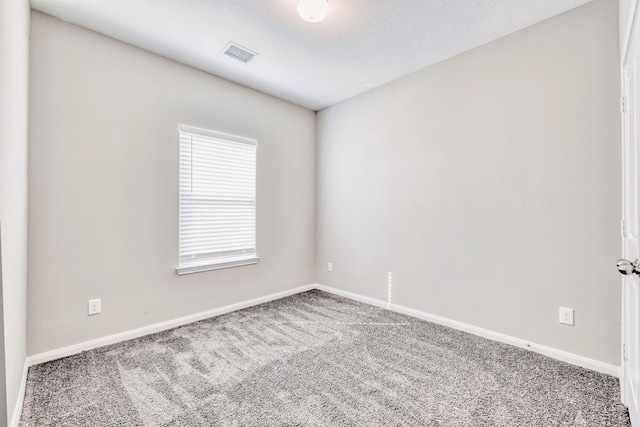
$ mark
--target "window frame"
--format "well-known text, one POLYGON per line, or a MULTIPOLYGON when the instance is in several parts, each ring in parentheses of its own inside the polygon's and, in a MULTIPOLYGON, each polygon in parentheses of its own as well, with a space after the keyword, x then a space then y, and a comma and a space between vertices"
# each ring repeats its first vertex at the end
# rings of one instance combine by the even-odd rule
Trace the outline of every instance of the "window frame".
MULTIPOLYGON (((179 143, 178 168, 178 264, 175 270, 178 275, 182 275, 194 273, 228 268, 255 264, 259 262, 258 248, 258 229, 257 225, 258 215, 258 184, 257 180, 258 160, 258 141, 254 139, 225 133, 217 131, 209 130, 181 124, 178 128, 179 143), (192 262, 185 262, 180 252, 181 234, 181 220, 183 213, 182 207, 184 195, 182 191, 181 176, 182 178, 182 162, 183 158, 182 139, 183 133, 207 138, 211 138, 230 143, 245 144, 255 147, 255 165, 254 186, 255 192, 253 201, 254 215, 253 231, 254 243, 253 247, 254 251, 245 256, 241 254, 237 256, 221 256, 217 259, 214 257, 206 258, 199 262, 194 257, 192 262)), ((203 200, 207 197, 201 197, 203 200)))

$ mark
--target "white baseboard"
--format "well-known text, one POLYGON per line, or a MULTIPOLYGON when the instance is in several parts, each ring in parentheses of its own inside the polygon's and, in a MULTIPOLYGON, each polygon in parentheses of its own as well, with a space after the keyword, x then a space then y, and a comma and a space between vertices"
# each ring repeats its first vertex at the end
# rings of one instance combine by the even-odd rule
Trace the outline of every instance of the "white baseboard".
POLYGON ((588 369, 614 376, 619 378, 620 374, 620 367, 550 347, 534 343, 521 339, 464 323, 395 304, 389 304, 383 301, 319 284, 315 284, 314 288, 327 292, 372 305, 385 308, 400 313, 456 329, 489 339, 512 345, 539 353, 552 358, 588 369))
POLYGON ((27 377, 28 369, 29 366, 26 358, 23 367, 23 372, 18 398, 13 410, 10 422, 9 427, 18 427, 23 408, 27 377))
POLYGON ((120 333, 27 357, 26 366, 31 366, 107 345, 155 333, 238 310, 314 289, 320 290, 418 318, 483 337, 529 350, 572 364, 588 369, 618 377, 620 373, 620 367, 571 353, 510 336, 464 323, 395 304, 389 304, 383 301, 319 284, 312 284, 269 295, 168 321, 120 333))
POLYGON ((257 305, 292 295, 314 289, 316 285, 307 285, 285 291, 214 309, 155 324, 73 345, 39 354, 27 357, 27 366, 31 366, 80 353, 84 351, 163 331, 198 321, 257 305))

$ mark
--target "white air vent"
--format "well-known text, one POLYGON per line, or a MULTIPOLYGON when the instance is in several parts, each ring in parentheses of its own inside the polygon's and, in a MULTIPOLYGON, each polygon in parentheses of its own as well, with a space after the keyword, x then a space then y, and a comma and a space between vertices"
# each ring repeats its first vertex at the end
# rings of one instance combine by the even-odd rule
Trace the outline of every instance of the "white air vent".
POLYGON ((238 45, 233 42, 229 42, 222 52, 224 54, 228 56, 244 63, 247 63, 253 59, 257 54, 257 53, 251 51, 243 47, 238 45))

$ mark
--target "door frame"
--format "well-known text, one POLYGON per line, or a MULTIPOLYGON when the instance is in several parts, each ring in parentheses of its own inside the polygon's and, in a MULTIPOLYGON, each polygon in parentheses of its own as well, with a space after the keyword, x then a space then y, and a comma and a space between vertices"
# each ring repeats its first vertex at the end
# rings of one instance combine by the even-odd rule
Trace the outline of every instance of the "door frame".
MULTIPOLYGON (((636 31, 640 31, 637 25, 640 0, 632 0, 630 10, 629 16, 623 41, 623 48, 621 52, 620 73, 620 77, 621 103, 626 94, 626 83, 625 66, 629 53, 632 37, 636 31)), ((621 320, 620 367, 620 384, 621 400, 627 407, 629 406, 627 389, 626 372, 626 364, 625 360, 626 354, 626 313, 625 301, 621 298, 621 320)), ((621 124, 622 166, 621 187, 624 191, 626 184, 625 146, 627 136, 626 121, 624 115, 623 106, 621 105, 621 124)), ((625 250, 625 236, 624 229, 625 227, 624 222, 621 225, 621 253, 624 254, 625 250)), ((624 192, 622 195, 622 215, 623 221, 626 210, 624 192)), ((625 285, 624 276, 621 279, 621 297, 625 295, 625 285)))

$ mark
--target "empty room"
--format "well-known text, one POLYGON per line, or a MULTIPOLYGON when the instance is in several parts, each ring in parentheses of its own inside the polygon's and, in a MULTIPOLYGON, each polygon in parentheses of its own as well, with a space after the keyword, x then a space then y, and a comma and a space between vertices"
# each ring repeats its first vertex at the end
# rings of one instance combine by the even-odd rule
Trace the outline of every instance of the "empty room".
POLYGON ((0 14, 0 426, 640 426, 640 134, 637 130, 640 50, 640 11, 636 0, 392 0, 157 0, 2 0, 0 14))

